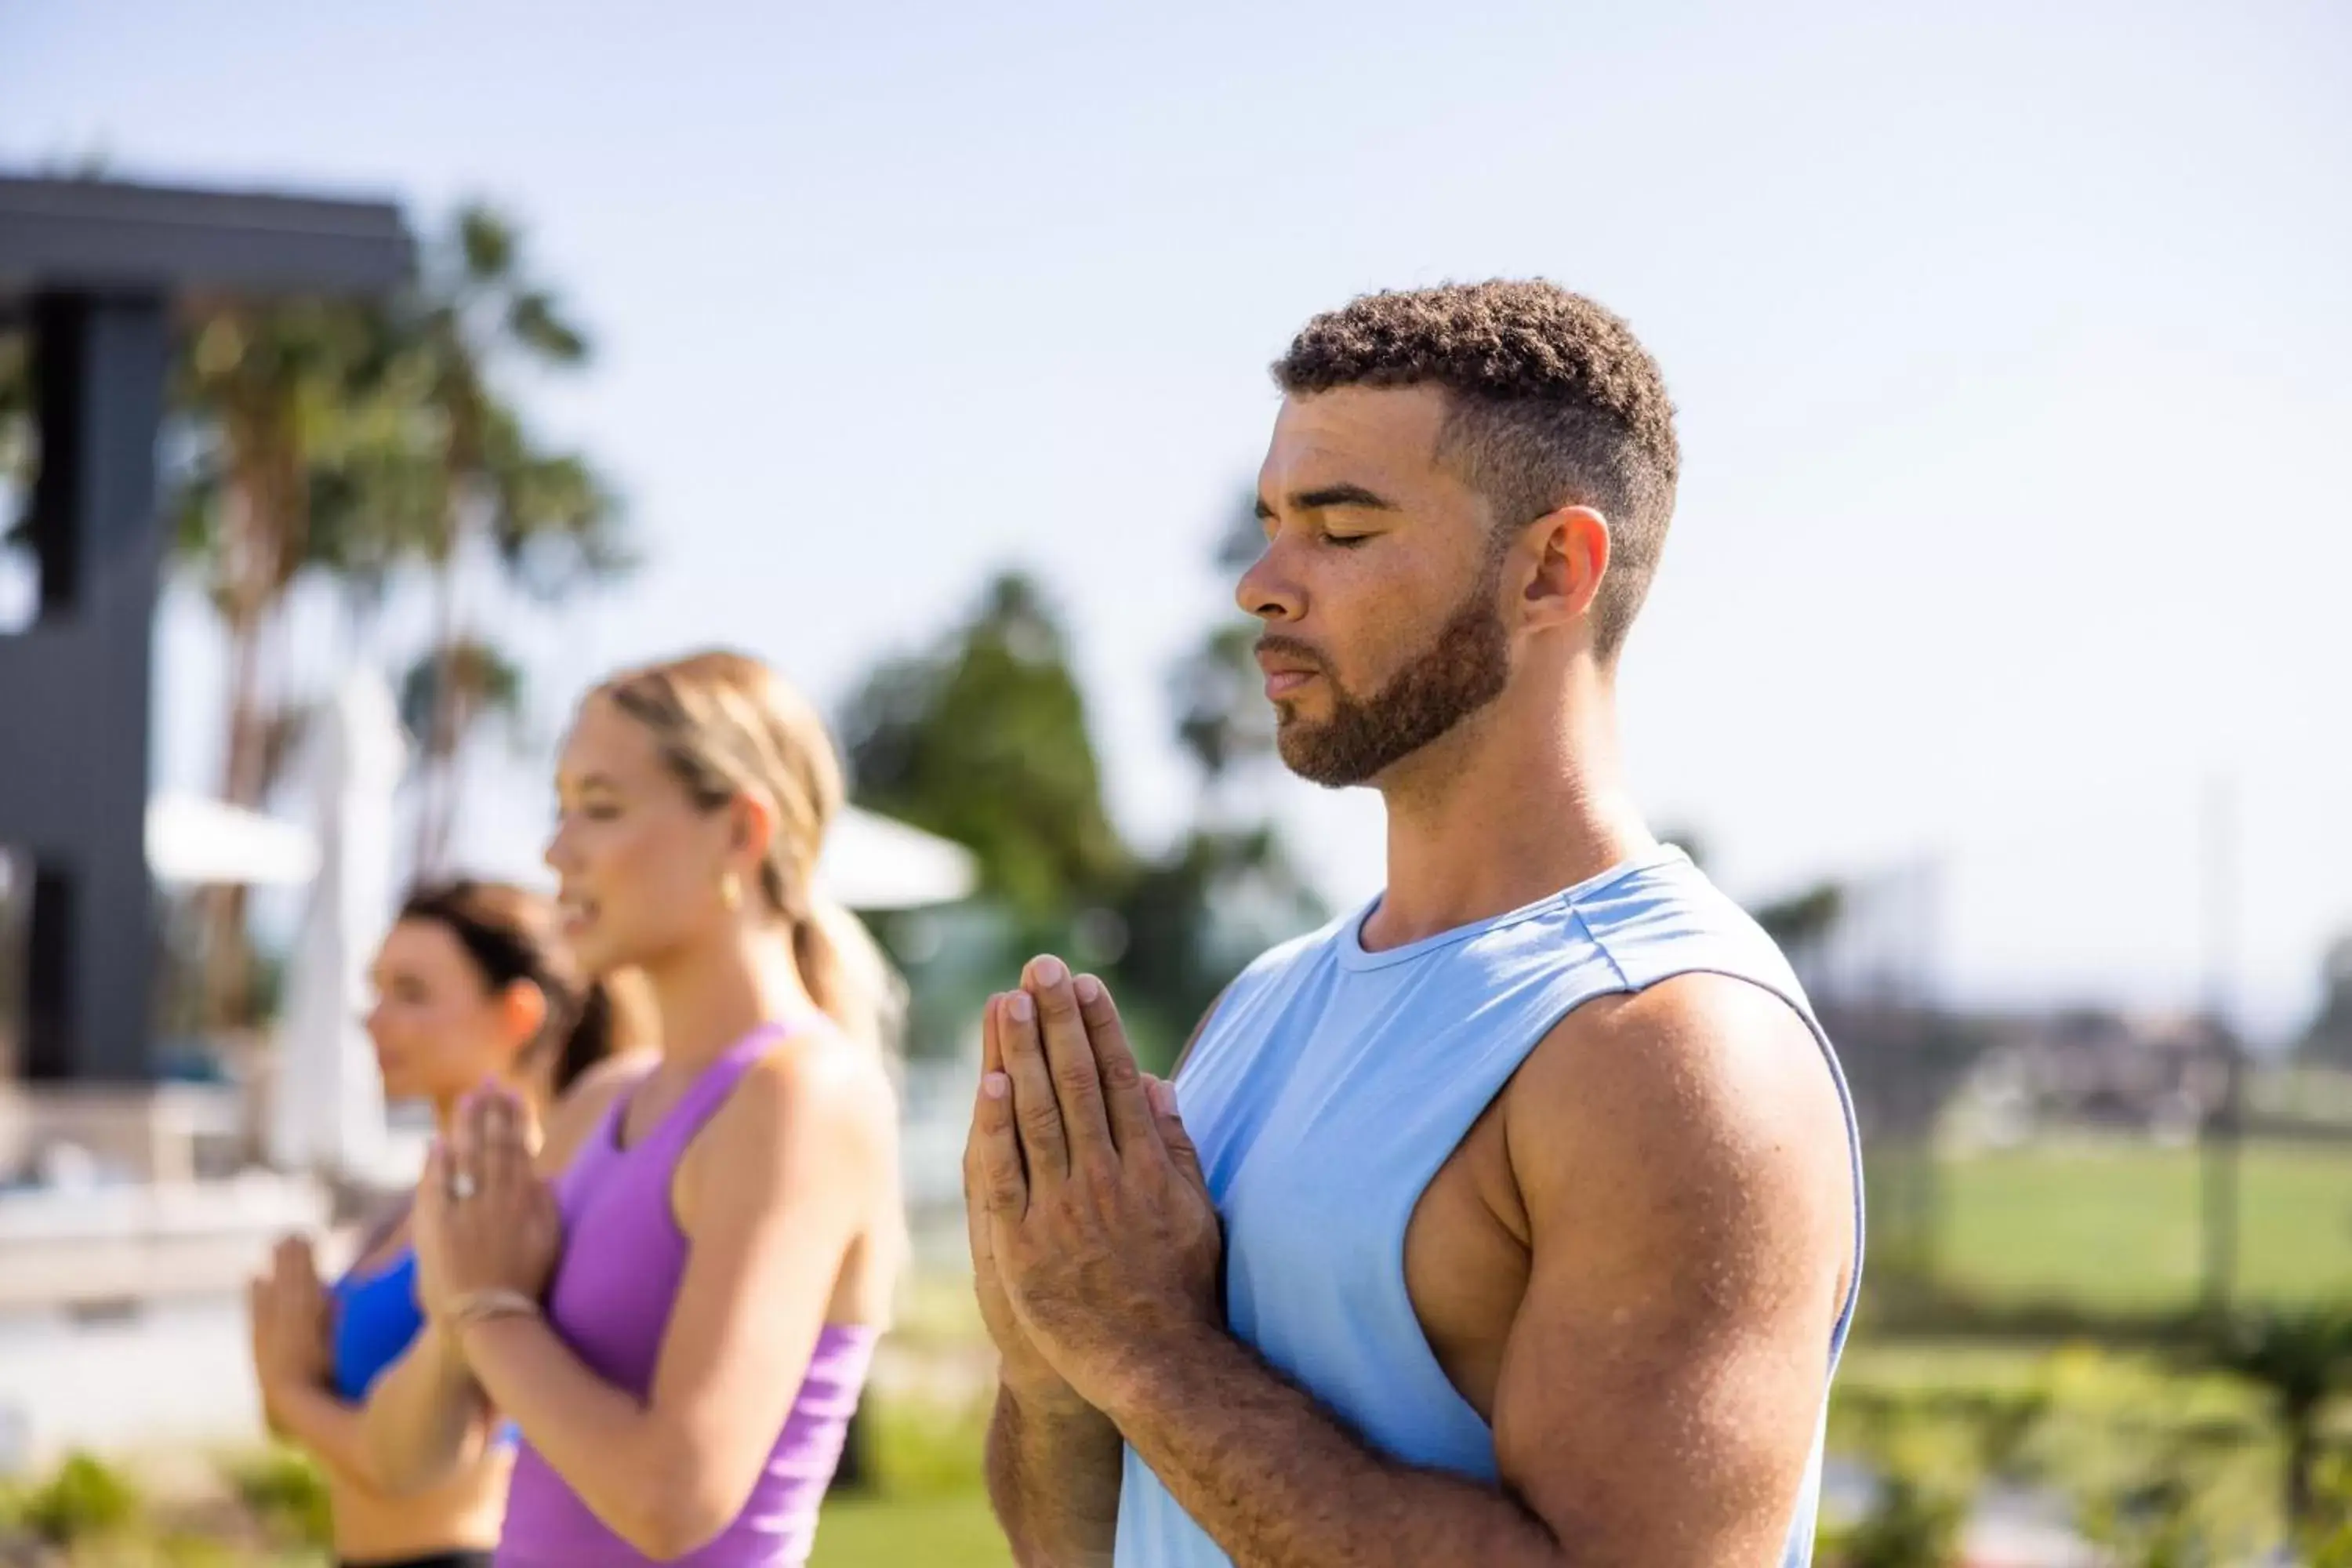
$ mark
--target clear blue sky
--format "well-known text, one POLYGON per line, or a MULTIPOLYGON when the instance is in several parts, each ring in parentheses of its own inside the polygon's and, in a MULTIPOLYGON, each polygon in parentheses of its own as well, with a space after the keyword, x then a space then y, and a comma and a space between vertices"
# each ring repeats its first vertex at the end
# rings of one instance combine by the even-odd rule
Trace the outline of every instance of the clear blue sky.
MULTIPOLYGON (((2337 603, 2351 574, 2352 15, 2336 4, 1895 6, 1244 5, 346 6, 239 4, 0 5, 0 160, 104 153, 127 173, 399 194, 427 217, 464 193, 511 203, 604 349, 592 376, 532 400, 551 428, 591 447, 623 482, 655 561, 642 579, 565 626, 526 626, 551 714, 601 665, 719 637, 758 649, 829 701, 877 654, 927 637, 1001 562, 1039 568, 1071 610, 1122 819, 1149 839, 1184 818, 1192 784, 1170 743, 1160 671, 1225 601, 1204 559, 1214 527, 1255 467, 1274 407, 1263 367, 1305 315, 1373 286, 1542 272, 1625 313, 1663 361, 1681 407, 1687 476, 1662 581, 1628 655, 1625 700, 1635 773, 1661 824, 1698 824, 1736 892, 1934 853, 1946 868, 1934 952, 1944 983, 1979 994, 2187 1000, 2197 984, 2200 783, 2225 767, 2243 802, 2242 994, 2260 1021, 2303 1007, 2324 935, 2352 923, 2352 659, 2337 603)), ((209 778, 218 664, 198 613, 167 617, 163 768, 178 783, 209 778)), ((1341 899, 1378 884, 1378 804, 1284 785, 1279 805, 1341 899)), ((514 846, 541 822, 537 795, 484 813, 476 833, 514 846)))

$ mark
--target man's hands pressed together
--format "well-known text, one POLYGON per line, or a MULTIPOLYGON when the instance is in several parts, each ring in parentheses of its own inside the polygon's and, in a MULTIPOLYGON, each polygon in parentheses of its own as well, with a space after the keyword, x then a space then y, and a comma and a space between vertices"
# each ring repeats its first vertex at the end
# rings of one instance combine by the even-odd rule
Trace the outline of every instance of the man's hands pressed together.
POLYGON ((1058 1380, 1082 1404, 1111 1415, 1138 1390, 1132 1374, 1207 1335, 1223 1335, 1222 1234, 1195 1151, 1176 1113, 1172 1088, 1139 1072, 1108 991, 1093 975, 1073 977, 1050 956, 1030 965, 1022 989, 990 1001, 990 1048, 965 1163, 981 1308, 1005 1358, 1004 1379, 1020 1397, 1054 1407, 1058 1380))

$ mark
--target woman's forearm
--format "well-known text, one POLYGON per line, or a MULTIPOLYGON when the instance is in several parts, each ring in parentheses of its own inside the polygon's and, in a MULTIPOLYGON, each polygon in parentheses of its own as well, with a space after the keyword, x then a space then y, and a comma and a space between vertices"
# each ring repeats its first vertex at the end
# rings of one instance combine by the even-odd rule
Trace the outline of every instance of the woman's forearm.
POLYGON ((367 1439, 362 1407, 348 1404, 324 1386, 305 1384, 273 1387, 265 1397, 274 1431, 281 1437, 301 1445, 331 1471, 371 1490, 383 1490, 376 1465, 367 1439))
POLYGON ((685 1460, 689 1447, 666 1429, 644 1401, 606 1383, 583 1363, 541 1318, 512 1315, 467 1326, 465 1352, 488 1397, 590 1510, 629 1544, 659 1562, 683 1556, 719 1534, 742 1504, 739 1497, 731 1510, 705 1505, 710 1480, 685 1460))
POLYGON ((431 1488, 480 1453, 484 1442, 485 1401, 453 1335, 428 1321, 403 1356, 375 1383, 360 1412, 363 1448, 378 1489, 395 1496, 431 1488))

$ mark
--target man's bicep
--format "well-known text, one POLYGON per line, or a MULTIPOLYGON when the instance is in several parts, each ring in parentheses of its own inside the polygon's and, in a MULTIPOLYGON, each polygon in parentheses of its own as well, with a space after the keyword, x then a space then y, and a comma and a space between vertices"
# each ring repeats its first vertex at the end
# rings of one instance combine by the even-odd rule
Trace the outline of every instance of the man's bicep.
POLYGON ((1596 1029, 1564 1026, 1511 1091, 1536 1095, 1513 1106, 1513 1168, 1528 1208, 1533 1255, 1529 1284, 1507 1342, 1493 1415, 1497 1460, 1504 1483, 1558 1535, 1569 1555, 1665 1565, 1771 1563, 1794 1513, 1822 1411, 1845 1242, 1843 1111, 1790 1070, 1823 1072, 1802 1022, 1703 988, 1697 997, 1636 998, 1596 1029))
POLYGON ((1758 1552, 1780 1542, 1794 1512, 1825 1387, 1826 1358, 1801 1342, 1811 1320, 1775 1321, 1764 1292, 1751 1294, 1746 1317, 1727 1310, 1739 1298, 1720 1294, 1714 1304, 1620 1300, 1605 1314, 1558 1300, 1567 1292, 1532 1288, 1507 1350, 1496 1399, 1495 1436, 1500 1479, 1570 1551, 1570 1560, 1631 1561, 1664 1568, 1766 1562, 1758 1552))

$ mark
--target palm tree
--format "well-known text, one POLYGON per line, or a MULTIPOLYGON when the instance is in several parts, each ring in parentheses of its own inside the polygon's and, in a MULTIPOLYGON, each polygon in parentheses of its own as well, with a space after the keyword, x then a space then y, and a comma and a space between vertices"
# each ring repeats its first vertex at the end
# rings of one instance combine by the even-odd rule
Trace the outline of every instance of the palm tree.
MULTIPOLYGON (((560 559, 591 575, 607 575, 625 566, 610 496, 582 458, 539 452, 492 385, 501 363, 518 359, 548 368, 576 368, 588 359, 588 342, 551 293, 528 276, 514 225, 488 206, 474 204, 458 211, 447 239, 437 247, 408 320, 409 353, 422 398, 436 426, 441 476, 437 524, 426 549, 435 574, 434 657, 450 666, 469 647, 458 592, 467 549, 478 541, 488 543, 528 588, 549 559, 560 559)), ((425 756, 416 854, 419 871, 437 870, 446 854, 455 807, 454 759, 462 737, 462 679, 446 667, 429 685, 431 710, 421 717, 425 756)))
MULTIPOLYGON (((424 763, 447 782, 450 798, 457 795, 463 744, 484 722, 496 721, 519 737, 524 716, 525 680, 520 667, 499 649, 476 637, 456 647, 429 649, 411 667, 399 686, 399 710, 404 724, 429 747, 446 739, 446 751, 428 751, 424 763)), ((445 834, 452 825, 446 817, 440 826, 445 834)), ((436 847, 446 851, 446 841, 436 847)))
MULTIPOLYGON (((248 809, 261 806, 283 754, 283 694, 269 691, 271 671, 285 668, 268 647, 285 596, 312 560, 313 482, 319 456, 333 443, 336 426, 353 403, 373 338, 368 316, 349 307, 299 300, 263 307, 232 305, 215 311, 198 326, 176 369, 176 397, 199 438, 178 499, 173 552, 176 569, 199 582, 224 624, 230 653, 222 797, 248 809)), ((224 886, 210 896, 206 943, 205 1011, 215 1024, 241 1023, 249 1008, 243 889, 224 886)))
POLYGON ((0 560, 29 544, 29 508, 21 515, 12 515, 15 500, 33 479, 35 437, 28 339, 23 331, 0 328, 0 560))
POLYGON ((433 418, 421 405, 413 365, 402 356, 399 327, 391 317, 373 314, 367 364, 340 417, 323 433, 313 455, 307 565, 339 588, 350 645, 364 656, 398 567, 429 558, 441 527, 442 469, 433 418))
POLYGON ((32 392, 27 336, 20 331, 0 330, 0 486, 14 489, 28 480, 32 471, 32 392))

